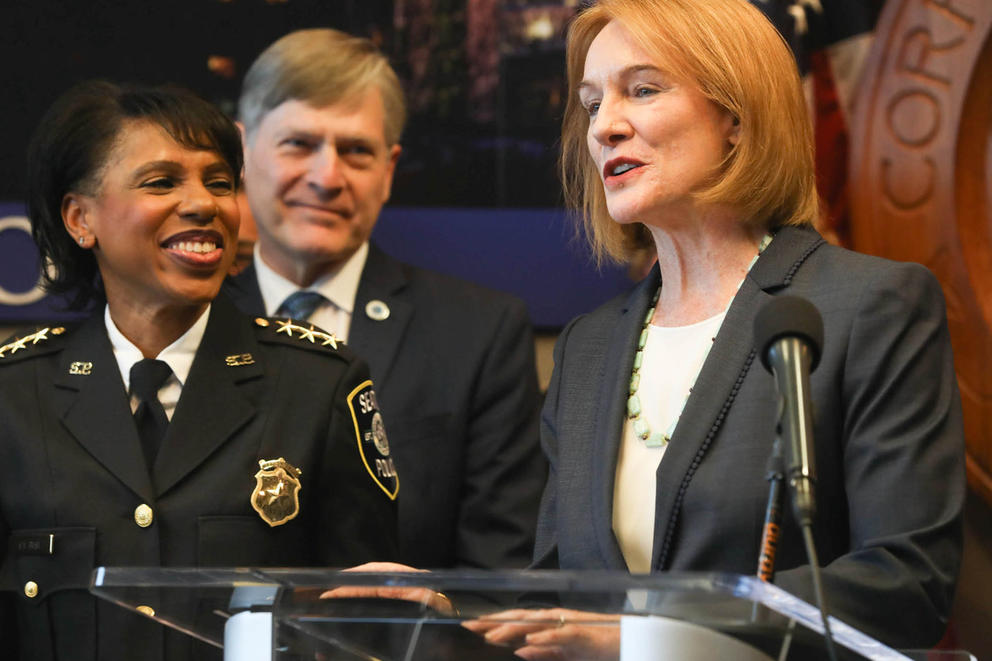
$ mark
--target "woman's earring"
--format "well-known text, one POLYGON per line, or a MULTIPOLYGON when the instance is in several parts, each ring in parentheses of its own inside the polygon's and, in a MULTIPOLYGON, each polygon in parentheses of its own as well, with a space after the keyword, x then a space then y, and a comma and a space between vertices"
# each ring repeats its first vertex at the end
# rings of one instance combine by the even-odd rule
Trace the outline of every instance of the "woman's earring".
POLYGON ((86 246, 87 238, 82 235, 78 237, 78 242, 80 246, 85 248, 86 246))

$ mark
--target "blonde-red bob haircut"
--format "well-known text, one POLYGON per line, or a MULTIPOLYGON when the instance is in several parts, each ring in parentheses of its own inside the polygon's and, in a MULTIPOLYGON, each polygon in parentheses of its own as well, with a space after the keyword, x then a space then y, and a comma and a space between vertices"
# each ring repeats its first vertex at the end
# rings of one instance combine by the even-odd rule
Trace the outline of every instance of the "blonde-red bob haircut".
POLYGON ((729 150, 717 174, 694 194, 699 203, 731 206, 745 221, 770 229, 785 225, 812 225, 820 210, 815 186, 814 157, 811 123, 794 57, 778 31, 759 10, 744 0, 601 0, 580 13, 570 25, 567 38, 568 97, 563 121, 560 172, 566 203, 581 214, 583 230, 597 261, 626 261, 633 252, 652 243, 649 235, 642 224, 619 225, 609 217, 602 182, 586 144, 590 118, 577 96, 590 44, 606 24, 616 20, 663 71, 693 82, 703 95, 740 121, 739 142, 729 150))

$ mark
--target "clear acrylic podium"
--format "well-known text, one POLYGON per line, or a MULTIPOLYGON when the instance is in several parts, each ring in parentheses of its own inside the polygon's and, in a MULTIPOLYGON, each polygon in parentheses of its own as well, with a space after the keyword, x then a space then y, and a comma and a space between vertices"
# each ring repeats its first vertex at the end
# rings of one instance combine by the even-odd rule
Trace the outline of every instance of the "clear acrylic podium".
MULTIPOLYGON (((607 651, 600 658, 634 661, 660 658, 690 661, 717 659, 826 659, 818 610, 781 589, 752 577, 712 573, 638 575, 610 572, 517 571, 510 572, 442 571, 419 573, 362 573, 315 569, 246 569, 100 568, 94 571, 91 593, 199 640, 200 657, 242 661, 351 660, 498 660, 515 658, 512 646, 489 644, 472 626, 502 618, 523 624, 520 613, 528 613, 526 625, 532 629, 571 627, 573 631, 591 632, 607 651), (565 617, 549 608, 570 609, 565 617), (450 603, 458 610, 431 607, 450 603)), ((830 623, 841 659, 921 659, 943 661, 972 659, 967 653, 895 651, 833 618, 830 623)))

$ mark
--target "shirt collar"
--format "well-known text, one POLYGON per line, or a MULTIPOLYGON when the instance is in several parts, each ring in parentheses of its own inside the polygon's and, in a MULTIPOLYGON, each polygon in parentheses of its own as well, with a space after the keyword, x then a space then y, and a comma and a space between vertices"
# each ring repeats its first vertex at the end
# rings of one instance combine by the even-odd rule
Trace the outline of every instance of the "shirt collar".
MULTIPOLYGON (((369 251, 369 243, 366 241, 342 264, 319 278, 304 290, 318 292, 340 309, 349 314, 353 313, 359 283, 369 251)), ((274 316, 282 302, 290 295, 300 289, 296 284, 274 271, 261 257, 259 244, 257 241, 254 250, 254 263, 259 287, 267 316, 274 316)))
MULTIPOLYGON (((171 344, 161 351, 156 358, 167 363, 181 386, 185 384, 196 352, 204 335, 210 311, 210 305, 187 331, 171 344)), ((143 358, 141 351, 121 333, 112 319, 107 305, 105 309, 105 325, 125 386, 129 390, 130 369, 135 363, 143 358)))

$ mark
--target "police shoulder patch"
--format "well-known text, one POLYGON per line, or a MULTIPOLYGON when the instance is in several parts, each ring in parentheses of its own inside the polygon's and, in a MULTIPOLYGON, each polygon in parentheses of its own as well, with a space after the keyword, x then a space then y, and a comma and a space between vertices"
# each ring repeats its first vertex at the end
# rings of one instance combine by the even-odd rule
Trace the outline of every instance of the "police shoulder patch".
POLYGON ((58 348, 58 344, 51 341, 66 333, 66 329, 61 326, 40 328, 30 333, 11 338, 0 346, 0 365, 15 361, 19 359, 47 353, 58 348))
POLYGON ((301 348, 308 348, 317 351, 335 353, 345 343, 333 334, 326 332, 312 324, 286 318, 275 318, 257 317, 254 321, 255 326, 260 330, 260 339, 270 342, 275 342, 301 348))
POLYGON ((390 451, 387 435, 381 414, 378 407, 372 381, 366 380, 354 389, 347 397, 347 403, 353 420, 360 457, 373 480, 391 499, 395 500, 399 491, 399 480, 390 451))

